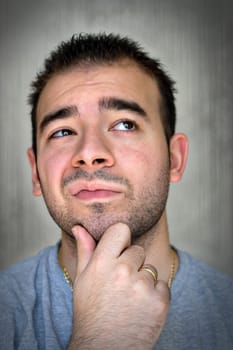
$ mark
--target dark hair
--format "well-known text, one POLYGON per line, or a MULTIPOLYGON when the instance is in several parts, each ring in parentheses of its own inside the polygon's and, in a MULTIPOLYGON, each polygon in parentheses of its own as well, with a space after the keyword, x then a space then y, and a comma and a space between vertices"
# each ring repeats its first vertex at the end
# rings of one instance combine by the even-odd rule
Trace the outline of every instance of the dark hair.
POLYGON ((36 78, 31 85, 31 92, 28 99, 31 109, 32 137, 32 146, 36 156, 37 151, 36 142, 36 113, 39 97, 46 84, 51 77, 74 66, 80 66, 104 64, 111 64, 123 59, 127 58, 133 61, 150 76, 156 80, 161 96, 161 116, 168 145, 170 138, 175 132, 176 116, 175 100, 174 93, 175 93, 174 82, 165 71, 159 61, 149 57, 147 53, 141 48, 139 44, 126 37, 122 37, 118 35, 101 33, 102 34, 85 34, 73 35, 70 40, 61 43, 55 50, 50 53, 49 57, 45 60, 43 70, 37 74, 36 78))

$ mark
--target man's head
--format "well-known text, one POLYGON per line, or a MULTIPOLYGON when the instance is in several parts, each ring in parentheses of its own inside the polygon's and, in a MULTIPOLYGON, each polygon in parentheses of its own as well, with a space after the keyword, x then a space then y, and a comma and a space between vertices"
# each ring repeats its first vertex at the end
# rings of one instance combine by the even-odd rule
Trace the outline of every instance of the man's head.
POLYGON ((147 54, 140 46, 139 44, 125 37, 121 37, 118 35, 108 34, 101 34, 97 35, 89 34, 81 34, 79 35, 74 35, 69 41, 63 42, 54 50, 46 60, 43 69, 32 83, 32 91, 29 97, 29 102, 31 106, 32 140, 32 144, 35 155, 37 154, 36 137, 37 127, 36 120, 38 101, 43 90, 49 80, 55 75, 70 69, 75 66, 80 67, 85 67, 99 65, 110 65, 126 59, 136 63, 141 69, 157 82, 161 99, 160 103, 161 117, 168 145, 171 137, 175 133, 176 113, 174 93, 174 83, 165 71, 159 61, 151 58, 147 54))
POLYGON ((174 134, 175 122, 175 110, 172 83, 155 60, 151 60, 127 39, 110 36, 86 37, 72 38, 70 42, 62 44, 46 63, 46 70, 39 75, 34 87, 35 91, 31 96, 33 107, 32 117, 35 123, 34 146, 28 152, 32 170, 33 189, 35 195, 43 195, 50 214, 65 233, 72 237, 71 229, 76 224, 82 225, 98 240, 109 226, 118 222, 127 223, 135 239, 156 227, 164 212, 168 193, 169 181, 179 181, 183 173, 187 151, 187 143, 184 135, 174 134), (112 47, 118 43, 121 47, 112 47))

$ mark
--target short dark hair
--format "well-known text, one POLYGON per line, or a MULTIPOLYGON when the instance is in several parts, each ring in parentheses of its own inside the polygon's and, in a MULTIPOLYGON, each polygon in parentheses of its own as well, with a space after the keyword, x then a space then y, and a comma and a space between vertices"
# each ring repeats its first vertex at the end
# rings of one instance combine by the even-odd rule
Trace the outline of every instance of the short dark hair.
POLYGON ((155 59, 150 58, 148 54, 144 51, 138 43, 126 37, 121 37, 120 35, 100 33, 101 34, 76 34, 72 36, 70 40, 61 43, 55 50, 51 52, 47 59, 45 60, 43 69, 37 75, 35 79, 31 84, 31 92, 28 99, 31 109, 32 139, 32 145, 35 155, 37 154, 36 133, 36 112, 39 98, 42 91, 50 78, 59 73, 67 70, 75 66, 80 66, 106 64, 111 64, 119 61, 123 59, 129 59, 133 61, 143 70, 157 82, 161 97, 161 116, 168 145, 171 137, 175 133, 176 115, 175 99, 174 95, 175 91, 174 82, 169 76, 159 61, 155 59))

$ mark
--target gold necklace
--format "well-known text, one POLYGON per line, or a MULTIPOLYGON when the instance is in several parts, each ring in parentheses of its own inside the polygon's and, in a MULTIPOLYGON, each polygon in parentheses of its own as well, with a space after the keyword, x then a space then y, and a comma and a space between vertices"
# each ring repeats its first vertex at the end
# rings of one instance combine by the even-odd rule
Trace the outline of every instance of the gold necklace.
MULTIPOLYGON (((171 250, 171 255, 170 272, 168 282, 168 286, 171 291, 172 284, 175 276, 176 257, 176 254, 173 248, 171 246, 170 252, 171 250)), ((61 269, 62 269, 64 277, 67 283, 73 292, 73 283, 69 273, 65 266, 63 265, 61 255, 61 250, 59 247, 58 256, 58 261, 61 269)))
POLYGON ((168 286, 171 291, 172 284, 175 276, 176 259, 176 254, 174 248, 171 247, 170 249, 171 255, 170 272, 168 282, 168 286))
POLYGON ((61 247, 59 247, 58 256, 58 261, 61 269, 62 269, 64 277, 67 283, 73 292, 73 283, 69 273, 65 266, 64 266, 62 262, 61 251, 61 247))

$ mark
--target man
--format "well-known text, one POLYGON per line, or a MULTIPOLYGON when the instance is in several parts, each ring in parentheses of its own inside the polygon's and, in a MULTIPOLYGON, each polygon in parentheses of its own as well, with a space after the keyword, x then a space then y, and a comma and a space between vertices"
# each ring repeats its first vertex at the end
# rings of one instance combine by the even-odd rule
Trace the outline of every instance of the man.
POLYGON ((99 349, 233 349, 232 280, 214 271, 190 256, 170 246, 166 212, 166 204, 170 182, 180 181, 184 170, 187 156, 188 144, 186 136, 175 132, 174 84, 156 60, 152 59, 133 41, 114 35, 75 35, 51 53, 32 85, 30 98, 33 141, 28 155, 32 170, 33 193, 37 196, 43 195, 50 214, 61 229, 62 239, 56 246, 46 248, 37 255, 4 271, 1 276, 1 349, 99 349))

